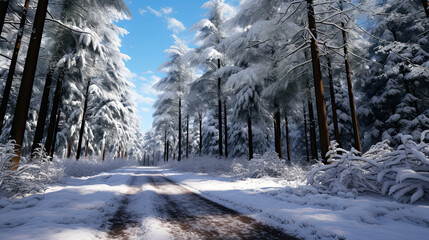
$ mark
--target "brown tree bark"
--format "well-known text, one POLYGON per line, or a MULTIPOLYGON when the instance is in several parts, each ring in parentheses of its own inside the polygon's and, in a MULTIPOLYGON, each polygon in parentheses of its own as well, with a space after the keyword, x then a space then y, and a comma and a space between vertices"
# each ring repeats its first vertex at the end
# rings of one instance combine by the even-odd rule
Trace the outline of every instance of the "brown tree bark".
POLYGON ((52 143, 52 144, 49 150, 49 153, 51 157, 51 161, 54 154, 56 146, 56 141, 59 125, 60 120, 61 116, 61 111, 59 108, 58 113, 58 115, 57 115, 55 127, 53 140, 52 143))
POLYGON ((328 152, 330 143, 326 111, 326 107, 324 98, 322 77, 321 72, 319 54, 319 50, 317 38, 317 32, 316 25, 315 12, 313 6, 313 0, 307 0, 307 5, 309 25, 309 29, 313 36, 311 39, 311 50, 313 70, 313 74, 315 90, 317 112, 318 116, 319 129, 320 141, 322 156, 323 157, 325 164, 327 159, 326 154, 328 152))
POLYGON ((309 162, 310 161, 309 150, 308 133, 307 122, 306 108, 304 103, 303 109, 304 115, 304 122, 305 138, 306 150, 307 162, 309 162))
POLYGON ((309 97, 308 102, 309 117, 310 133, 311 152, 311 154, 313 159, 318 159, 317 146, 316 136, 315 123, 313 108, 313 105, 311 100, 309 97))
POLYGON ((248 118, 248 139, 249 143, 248 141, 249 147, 249 159, 250 161, 253 157, 253 145, 252 128, 252 123, 250 115, 248 118))
POLYGON ((186 132, 187 130, 186 141, 186 158, 190 157, 189 156, 189 115, 187 115, 187 123, 186 130, 187 128, 186 132))
POLYGON ((424 10, 426 14, 426 17, 429 18, 429 8, 428 1, 426 0, 421 0, 423 5, 424 10))
POLYGON ((199 146, 200 156, 202 153, 202 115, 203 114, 199 113, 199 146))
POLYGON ((68 145, 67 158, 70 158, 71 157, 71 153, 73 142, 73 137, 71 134, 70 138, 69 145, 68 145))
POLYGON ((48 128, 48 131, 45 143, 45 149, 51 149, 51 147, 54 143, 53 142, 55 126, 54 124, 56 121, 56 113, 58 112, 61 99, 61 93, 63 77, 63 73, 61 70, 57 80, 57 83, 55 91, 53 103, 51 111, 50 120, 48 128))
POLYGON ((0 0, 0 35, 1 35, 4 24, 7 11, 9 3, 9 0, 0 0))
POLYGON ((167 163, 169 159, 169 147, 170 149, 169 145, 169 141, 167 141, 166 148, 166 159, 167 163))
POLYGON ((289 162, 291 161, 290 152, 290 140, 289 136, 288 119, 286 111, 285 113, 285 122, 286 138, 287 153, 287 157, 289 162))
MULTIPOLYGON (((45 82, 42 98, 41 104, 40 105, 38 118, 32 146, 32 155, 39 146, 42 142, 44 131, 45 129, 46 119, 48 112, 49 102, 49 98, 52 81, 53 69, 51 68, 48 73, 45 82)), ((50 152, 50 149, 46 149, 46 151, 50 152)), ((55 110, 54 114, 58 113, 55 110)))
POLYGON ((48 4, 49 0, 39 0, 38 3, 31 35, 26 59, 16 106, 11 129, 11 139, 15 139, 16 143, 15 151, 16 157, 13 158, 13 163, 12 168, 17 169, 20 159, 27 118, 34 80, 42 37, 48 4))
POLYGON ((275 107, 275 124, 274 123, 275 130, 274 128, 275 136, 275 148, 278 155, 281 160, 283 158, 282 151, 281 131, 281 122, 279 106, 277 102, 277 100, 274 105, 275 107))
POLYGON ((340 147, 341 145, 339 133, 338 119, 337 114, 337 110, 335 97, 335 93, 333 81, 332 67, 331 62, 331 60, 328 56, 327 60, 328 66, 328 70, 330 89, 330 94, 332 110, 333 119, 334 127, 334 131, 335 139, 339 145, 340 147))
POLYGON ((182 129, 181 108, 182 100, 183 99, 179 98, 179 114, 178 118, 179 122, 178 124, 179 124, 178 128, 179 126, 178 132, 179 130, 178 137, 178 145, 179 149, 178 158, 179 163, 181 161, 182 153, 182 129))
POLYGON ((104 146, 102 159, 103 163, 105 161, 106 151, 106 146, 104 146))
MULTIPOLYGON (((19 53, 22 40, 24 34, 25 24, 27 16, 30 0, 26 0, 24 4, 23 12, 20 23, 17 36, 13 53, 9 68, 8 74, 6 82, 4 89, 1 103, 0 108, 0 134, 1 136, 3 126, 4 118, 6 114, 7 106, 10 97, 10 93, 12 85, 18 58, 19 53)), ((4 19, 6 12, 8 6, 9 0, 5 1, 0 1, 0 35, 3 24, 4 19), (4 11, 4 16, 3 14, 4 11)))
MULTIPOLYGON (((218 121, 219 143, 219 155, 222 156, 223 156, 223 144, 222 139, 223 141, 222 130, 222 113, 221 94, 221 79, 219 76, 218 81, 218 121)), ((218 69, 222 68, 221 67, 221 62, 219 58, 218 60, 218 69)))
MULTIPOLYGON (((76 160, 79 160, 81 153, 81 147, 83 139, 84 132, 86 120, 86 116, 88 104, 89 92, 89 88, 91 83, 91 79, 89 77, 87 84, 85 98, 83 111, 82 115, 81 126, 79 133, 79 138, 78 143, 76 156, 76 160)), ((119 154, 118 155, 119 157, 119 154)))
POLYGON ((227 116, 227 112, 226 99, 224 102, 224 117, 225 133, 225 145, 224 143, 225 149, 225 157, 228 157, 228 131, 227 116))
POLYGON ((346 71, 349 99, 349 106, 350 106, 352 122, 354 135, 355 147, 360 153, 361 151, 361 146, 358 128, 357 118, 356 113, 354 99, 353 89, 351 77, 351 70, 348 57, 347 36, 347 34, 345 30, 345 25, 343 21, 341 24, 342 28, 343 44, 344 56, 346 71))

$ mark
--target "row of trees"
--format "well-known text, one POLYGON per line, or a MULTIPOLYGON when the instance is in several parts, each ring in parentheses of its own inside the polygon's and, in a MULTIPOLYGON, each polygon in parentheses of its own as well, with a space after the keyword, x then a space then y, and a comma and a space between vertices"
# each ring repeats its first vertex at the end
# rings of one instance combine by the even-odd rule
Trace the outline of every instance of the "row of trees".
POLYGON ((0 111, 0 129, 2 142, 12 139, 16 141, 14 167, 18 166, 21 155, 29 154, 42 145, 52 157, 55 152, 58 156, 69 157, 74 151, 78 160, 83 153, 81 145, 85 144, 85 155, 96 155, 105 157, 106 152, 114 152, 119 158, 130 154, 138 158, 141 154, 141 135, 134 105, 129 98, 129 90, 132 84, 126 80, 122 74, 127 71, 123 61, 128 58, 119 52, 120 36, 127 32, 115 25, 116 21, 132 17, 127 6, 122 0, 99 1, 87 0, 77 2, 72 0, 52 0, 26 1, 11 0, 1 1, 0 16, 1 43, 0 72, 2 95, 0 111))
POLYGON ((192 50, 181 40, 175 36, 175 45, 168 50, 168 61, 159 68, 168 75, 154 87, 161 92, 155 106, 153 129, 145 134, 145 160, 174 157, 180 160, 184 151, 188 154, 215 154, 235 157, 246 155, 252 158, 254 153, 262 154, 272 146, 282 158, 282 149, 286 149, 284 158, 295 159, 325 158, 332 139, 345 148, 353 147, 359 151, 365 150, 377 142, 387 139, 394 145, 399 143, 398 133, 411 134, 418 140, 423 129, 429 129, 428 90, 429 78, 428 4, 426 0, 402 1, 300 0, 296 1, 270 0, 241 1, 237 8, 233 8, 223 0, 212 0, 202 5, 207 11, 207 17, 194 25, 191 29, 197 31, 195 42, 199 46, 192 50))

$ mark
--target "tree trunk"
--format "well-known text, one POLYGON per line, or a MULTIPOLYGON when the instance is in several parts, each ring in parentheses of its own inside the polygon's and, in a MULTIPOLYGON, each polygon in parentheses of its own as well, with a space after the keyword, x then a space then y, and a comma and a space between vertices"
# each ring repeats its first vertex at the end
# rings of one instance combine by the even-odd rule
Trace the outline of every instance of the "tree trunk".
POLYGON ((311 152, 311 154, 313 159, 318 159, 317 148, 316 136, 315 123, 313 108, 313 105, 311 100, 309 97, 308 102, 309 117, 310 133, 311 152))
POLYGON ((274 105, 275 107, 275 122, 274 126, 275 138, 275 148, 278 155, 281 160, 283 158, 282 153, 282 149, 281 130, 281 125, 280 112, 279 107, 277 101, 276 101, 274 105))
POLYGON ((179 126, 178 141, 179 152, 178 157, 178 161, 181 161, 182 149, 182 129, 181 108, 182 100, 183 99, 179 98, 179 117, 178 115, 179 119, 178 118, 179 122, 179 126))
POLYGON ((55 127, 54 123, 56 122, 56 113, 58 112, 61 99, 62 84, 63 78, 63 73, 61 70, 58 78, 56 87, 55 92, 54 99, 51 111, 50 120, 49 124, 48 131, 45 143, 45 149, 51 149, 51 145, 53 144, 53 140, 55 127))
POLYGON ((55 127, 53 140, 52 143, 52 144, 49 150, 49 153, 51 157, 51 161, 54 154, 56 145, 56 141, 59 125, 60 120, 61 116, 61 111, 59 108, 58 113, 58 115, 57 115, 55 127))
POLYGON ((187 131, 186 140, 186 158, 190 157, 189 156, 189 115, 187 115, 187 127, 186 125, 187 130, 185 131, 187 131))
POLYGON ((104 146, 103 151, 102 161, 104 162, 105 161, 106 151, 106 146, 104 146))
POLYGON ((249 152, 249 159, 250 161, 253 157, 253 145, 252 128, 252 123, 250 115, 248 118, 248 136, 249 152))
POLYGON ((428 0, 421 0, 423 5, 424 10, 426 14, 426 17, 429 18, 429 9, 428 0))
POLYGON ((167 141, 166 148, 166 160, 168 163, 169 157, 169 141, 167 141))
POLYGON ((0 0, 0 35, 1 35, 4 24, 5 19, 9 3, 9 0, 0 0))
POLYGON ((71 153, 73 142, 73 137, 71 134, 70 138, 69 145, 68 145, 67 158, 70 158, 71 157, 71 153))
POLYGON ((35 16, 27 54, 18 97, 11 129, 11 139, 16 140, 15 154, 17 155, 13 159, 12 169, 17 169, 20 159, 27 118, 35 75, 43 31, 48 4, 48 0, 39 0, 35 16))
POLYGON ((310 160, 309 151, 308 134, 307 121, 306 110, 305 103, 303 107, 304 117, 304 122, 305 138, 306 150, 307 162, 311 161, 310 160))
POLYGON ((202 153, 202 114, 199 113, 199 146, 200 156, 202 153))
MULTIPOLYGON (((45 128, 47 113, 48 115, 49 99, 50 92, 52 81, 53 69, 50 69, 47 75, 45 82, 42 98, 41 104, 40 105, 38 119, 32 147, 32 154, 34 154, 36 147, 37 149, 42 142, 42 141, 45 128)), ((49 152, 50 148, 45 150, 49 152)), ((54 115, 58 112, 54 111, 54 115)))
POLYGON ((168 161, 167 160, 167 131, 165 128, 164 146, 164 162, 168 161))
POLYGON ((311 39, 311 50, 313 70, 313 74, 315 90, 317 111, 318 117, 320 139, 320 143, 321 147, 322 157, 325 163, 327 159, 326 154, 328 152, 330 143, 326 111, 326 107, 324 98, 322 76, 320 67, 319 50, 317 38, 317 32, 316 25, 315 14, 313 6, 313 0, 307 0, 307 4, 309 25, 309 29, 313 36, 311 39))
POLYGON ((79 138, 77 150, 76 160, 79 160, 81 152, 81 146, 83 139, 84 132, 85 126, 87 109, 88 105, 89 92, 89 88, 91 83, 91 79, 89 77, 86 90, 84 106, 82 115, 81 126, 79 133, 79 138))
MULTIPOLYGON (((19 51, 24 33, 26 19, 30 0, 26 0, 24 6, 23 12, 20 23, 17 36, 13 53, 10 65, 5 87, 4 88, 3 95, 0 108, 0 136, 2 132, 4 118, 6 114, 7 106, 9 100, 10 94, 11 89, 17 63, 19 51)), ((0 33, 1 35, 1 30, 3 26, 3 23, 6 12, 8 6, 9 0, 5 1, 0 1, 0 33)))
POLYGON ((353 90, 351 76, 351 70, 348 58, 347 36, 347 34, 345 30, 344 31, 345 25, 343 21, 341 24, 342 28, 343 44, 344 53, 344 57, 346 69, 347 82, 348 86, 349 102, 351 113, 352 122, 354 135, 355 147, 360 153, 361 151, 361 147, 359 134, 357 120, 356 112, 355 107, 353 90))
POLYGON ((331 60, 329 56, 327 59, 328 67, 328 71, 330 87, 330 92, 332 111, 334 127, 334 131, 335 139, 339 145, 340 146, 341 146, 338 123, 337 110, 335 96, 335 92, 334 88, 333 79, 332 69, 331 60))
POLYGON ((224 135, 225 141, 225 157, 228 157, 228 133, 227 116, 227 112, 226 99, 224 102, 224 117, 225 133, 225 137, 224 135))
POLYGON ((287 157, 289 162, 291 161, 290 152, 290 140, 289 136, 288 119, 286 111, 285 113, 285 122, 286 138, 287 153, 287 157))
MULTIPOLYGON (((223 141, 222 130, 222 113, 221 94, 221 79, 219 76, 218 81, 218 121, 219 145, 219 155, 222 156, 223 156, 223 146, 222 139, 223 141)), ((218 60, 218 69, 222 68, 221 67, 221 63, 219 58, 218 60)))

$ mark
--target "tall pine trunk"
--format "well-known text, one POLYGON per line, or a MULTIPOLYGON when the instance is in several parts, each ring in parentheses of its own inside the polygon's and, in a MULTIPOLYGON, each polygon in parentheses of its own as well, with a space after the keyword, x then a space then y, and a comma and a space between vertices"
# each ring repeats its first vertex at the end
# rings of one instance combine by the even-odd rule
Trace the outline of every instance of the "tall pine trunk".
POLYGON ((275 107, 275 114, 274 118, 275 122, 274 126, 275 138, 275 149, 280 159, 282 159, 283 158, 282 153, 282 149, 281 130, 281 122, 279 106, 277 102, 277 100, 274 105, 275 107))
MULTIPOLYGON (((30 0, 26 0, 24 6, 18 31, 14 49, 11 61, 9 67, 9 69, 5 87, 4 88, 3 95, 0 107, 0 135, 1 135, 3 127, 4 118, 6 114, 7 106, 10 97, 10 93, 12 85, 18 58, 19 53, 22 40, 24 33, 25 25, 29 6, 30 0)), ((0 35, 3 24, 4 19, 9 1, 0 1, 0 35)))
POLYGON ((311 152, 311 154, 313 159, 318 159, 317 146, 316 136, 315 123, 313 108, 312 100, 309 97, 308 102, 309 117, 310 133, 311 152))
POLYGON ((428 0, 421 0, 423 5, 424 10, 426 14, 426 17, 429 18, 429 7, 428 0))
MULTIPOLYGON (((39 110, 39 112, 36 129, 34 136, 32 148, 32 154, 34 154, 36 149, 42 142, 44 131, 45 130, 46 118, 47 117, 49 104, 48 105, 50 92, 52 81, 53 69, 50 69, 48 73, 46 78, 43 92, 42 99, 39 110)), ((45 150, 49 152, 49 148, 45 150)), ((55 110, 54 115, 56 112, 55 110)))
POLYGON ((89 77, 86 90, 84 106, 82 115, 81 126, 79 133, 79 138, 78 143, 76 156, 76 160, 79 160, 81 153, 81 147, 83 139, 84 132, 86 120, 86 116, 88 104, 89 92, 89 88, 91 83, 91 79, 89 77))
POLYGON ((6 16, 9 3, 9 0, 0 0, 0 35, 1 35, 5 20, 5 18, 6 16))
POLYGON ((309 25, 309 29, 313 36, 311 39, 311 52, 312 58, 313 74, 315 90, 317 112, 318 116, 319 130, 321 150, 325 164, 327 159, 326 153, 328 152, 330 143, 328 126, 327 122, 326 107, 324 98, 322 77, 321 72, 319 54, 319 50, 317 38, 317 32, 316 25, 315 12, 313 6, 313 0, 307 0, 308 17, 309 25))
POLYGON ((86 140, 85 149, 85 158, 87 158, 89 149, 89 139, 86 140))
POLYGON ((307 162, 309 162, 310 161, 309 150, 308 133, 307 122, 306 108, 304 103, 303 109, 304 117, 304 124, 305 136, 306 152, 307 162))
POLYGON ((344 22, 341 23, 342 29, 343 43, 344 57, 346 70, 347 82, 348 86, 349 104, 350 108, 354 135, 355 147, 360 153, 361 151, 361 146, 358 127, 355 107, 353 90, 351 76, 351 70, 348 57, 347 36, 347 34, 345 30, 345 26, 344 22))
POLYGON ((54 154, 56 146, 57 133, 58 133, 59 124, 61 116, 61 111, 59 108, 58 113, 58 115, 57 115, 55 127, 53 141, 52 140, 52 145, 48 151, 51 157, 51 161, 54 154))
POLYGON ((70 158, 71 157, 71 153, 73 142, 73 135, 70 136, 70 137, 67 153, 67 158, 70 158))
POLYGON ((179 98, 179 111, 178 122, 179 126, 178 132, 179 130, 178 137, 178 144, 179 150, 178 157, 178 161, 181 161, 182 151, 182 125, 181 108, 182 100, 183 99, 179 98))
POLYGON ((54 96, 54 100, 53 100, 51 112, 49 125, 48 127, 48 131, 45 143, 45 149, 51 149, 51 146, 55 143, 53 142, 55 126, 54 124, 56 121, 56 113, 58 112, 61 99, 62 84, 63 78, 63 73, 61 70, 57 80, 57 83, 54 96))
POLYGON ((201 156, 202 153, 202 115, 201 113, 198 114, 199 116, 198 115, 199 119, 199 150, 201 156))
POLYGON ((27 54, 19 92, 11 129, 11 139, 16 140, 15 154, 17 155, 13 159, 12 169, 17 169, 20 159, 27 118, 35 75, 43 32, 48 4, 49 0, 39 0, 35 16, 27 54))
POLYGON ((187 115, 187 122, 186 129, 187 133, 186 138, 186 158, 189 158, 189 115, 187 115))
POLYGON ((248 116, 248 137, 249 153, 249 159, 250 161, 253 157, 253 140, 252 133, 253 135, 252 130, 252 123, 251 118, 252 117, 248 116))
POLYGON ((290 140, 289 136, 288 119, 286 111, 285 114, 285 122, 286 138, 287 154, 288 161, 291 161, 290 152, 290 140))
POLYGON ((169 159, 169 149, 170 149, 169 145, 169 141, 167 141, 166 146, 166 159, 167 163, 169 159))
MULTIPOLYGON (((222 139, 223 141, 222 130, 222 113, 221 94, 221 79, 222 78, 218 77, 218 124, 219 142, 219 155, 222 156, 223 156, 223 144, 222 139)), ((221 62, 219 58, 218 60, 218 69, 222 68, 221 67, 221 62)))
POLYGON ((225 133, 225 137, 224 135, 225 141, 225 145, 224 143, 225 149, 225 157, 228 157, 228 131, 227 116, 227 112, 226 99, 224 102, 224 121, 225 129, 224 127, 225 133))
POLYGON ((337 109, 335 95, 335 91, 333 82, 333 78, 331 61, 330 57, 327 58, 328 68, 329 81, 330 89, 330 94, 333 119, 334 127, 334 131, 335 139, 339 145, 340 147, 341 145, 339 133, 339 130, 337 113, 337 109))
POLYGON ((164 162, 168 161, 167 160, 167 129, 165 129, 164 140, 164 162))

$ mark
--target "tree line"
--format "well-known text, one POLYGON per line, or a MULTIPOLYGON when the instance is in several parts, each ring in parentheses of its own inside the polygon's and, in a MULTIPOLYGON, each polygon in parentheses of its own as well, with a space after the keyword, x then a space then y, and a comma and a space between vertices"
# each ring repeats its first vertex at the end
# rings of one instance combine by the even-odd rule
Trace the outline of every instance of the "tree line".
POLYGON ((417 141, 422 131, 429 128, 429 87, 429 20, 427 0, 416 1, 324 0, 267 0, 241 1, 237 7, 233 7, 223 0, 210 0, 201 7, 207 9, 206 17, 190 28, 195 32, 195 48, 190 48, 187 42, 174 35, 175 44, 167 51, 168 59, 159 69, 167 75, 154 86, 160 94, 154 105, 154 115, 153 128, 144 135, 145 143, 144 160, 146 164, 162 159, 167 162, 171 157, 180 161, 183 155, 215 155, 229 157, 238 157, 247 155, 250 159, 273 148, 281 158, 308 161, 321 158, 326 161, 332 140, 336 141, 342 148, 354 148, 361 153, 376 143, 387 139, 392 145, 400 144, 399 133, 412 135, 417 141))

